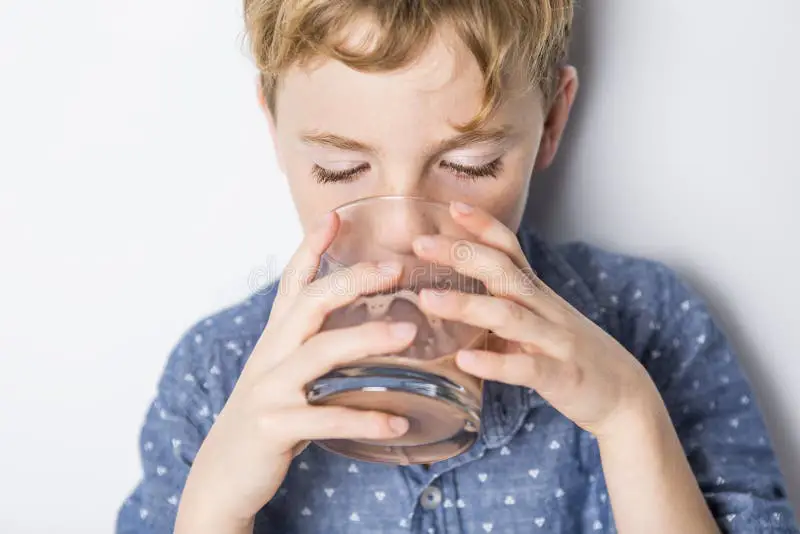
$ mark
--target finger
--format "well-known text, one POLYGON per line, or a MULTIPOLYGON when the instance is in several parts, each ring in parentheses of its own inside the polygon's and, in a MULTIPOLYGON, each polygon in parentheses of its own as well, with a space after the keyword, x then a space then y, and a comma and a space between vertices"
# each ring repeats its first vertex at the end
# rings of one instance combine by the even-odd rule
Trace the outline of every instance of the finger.
POLYGON ((337 406, 313 406, 284 411, 276 416, 270 416, 267 424, 282 429, 282 435, 291 436, 291 442, 284 445, 287 449, 296 447, 298 442, 327 439, 376 440, 392 439, 401 436, 407 432, 409 424, 405 418, 390 414, 373 411, 363 411, 337 406))
POLYGON ((456 239, 442 235, 418 237, 414 243, 414 251, 421 258, 435 263, 451 267, 460 274, 474 278, 484 283, 490 294, 507 298, 533 309, 548 319, 556 320, 562 312, 557 304, 545 294, 544 283, 522 272, 505 253, 486 245, 456 239))
POLYGON ((519 269, 529 268, 527 260, 519 244, 516 234, 509 228, 503 224, 488 212, 480 208, 459 202, 451 202, 450 207, 450 212, 453 219, 471 233, 477 237, 480 242, 503 252, 509 256, 519 269))
POLYGON ((578 367, 571 363, 564 363, 543 354, 536 354, 516 353, 504 354, 486 351, 471 350, 458 352, 456 359, 457 366, 467 373, 486 380, 527 387, 535 390, 546 399, 552 398, 553 394, 558 391, 573 390, 574 382, 579 379, 578 367))
POLYGON ((455 221, 475 236, 480 243, 505 253, 520 270, 533 284, 539 291, 559 302, 563 306, 569 306, 563 299, 540 279, 530 266, 523 250, 515 233, 488 212, 480 208, 457 202, 452 202, 450 208, 450 212, 455 221))
POLYGON ((340 366, 371 355, 391 354, 399 352, 410 345, 417 333, 417 327, 413 323, 374 321, 352 327, 326 331, 312 337, 289 359, 285 360, 273 371, 280 376, 280 382, 302 386, 340 366))
POLYGON ((488 295, 477 295, 454 291, 445 292, 428 289, 423 289, 420 294, 420 306, 426 312, 444 319, 468 324, 489 330, 506 340, 518 342, 526 352, 542 352, 559 359, 566 359, 570 355, 563 353, 566 345, 563 341, 567 336, 561 327, 552 323, 529 309, 511 300, 488 295))
POLYGON ((301 244, 293 255, 282 273, 278 288, 277 295, 270 314, 273 320, 278 319, 289 306, 293 300, 315 277, 318 271, 321 256, 328 247, 335 237, 339 226, 339 219, 335 212, 330 212, 325 215, 316 228, 305 236, 301 244))
POLYGON ((402 272, 402 266, 398 263, 377 264, 366 262, 346 269, 342 269, 308 284, 285 312, 285 318, 269 329, 267 342, 259 342, 258 347, 269 347, 268 351, 256 350, 247 363, 252 366, 257 365, 263 370, 271 369, 291 354, 309 338, 320 330, 325 319, 329 313, 354 301, 361 295, 374 293, 393 287, 402 272))

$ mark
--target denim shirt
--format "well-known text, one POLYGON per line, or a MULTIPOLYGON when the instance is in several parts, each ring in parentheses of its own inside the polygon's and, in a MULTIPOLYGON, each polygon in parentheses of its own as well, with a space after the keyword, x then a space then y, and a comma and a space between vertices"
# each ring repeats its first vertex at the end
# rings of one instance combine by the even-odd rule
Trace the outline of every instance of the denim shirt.
MULTIPOLYGON (((596 440, 554 409, 532 389, 489 382, 485 385, 481 435, 475 446, 460 455, 427 468, 419 466, 401 467, 353 461, 311 446, 294 460, 282 487, 256 516, 255 534, 346 533, 419 534, 612 533, 616 531, 596 440)), ((531 231, 517 234, 531 266, 545 283, 618 340, 644 365, 661 393, 704 496, 723 533, 800 533, 786 498, 783 480, 751 389, 724 336, 697 295, 661 264, 612 254, 579 242, 552 248, 531 231)), ((141 433, 142 480, 120 509, 116 530, 118 534, 171 533, 183 487, 197 451, 230 394, 246 360, 267 321, 275 293, 275 284, 240 304, 197 323, 176 346, 167 363, 141 433)))

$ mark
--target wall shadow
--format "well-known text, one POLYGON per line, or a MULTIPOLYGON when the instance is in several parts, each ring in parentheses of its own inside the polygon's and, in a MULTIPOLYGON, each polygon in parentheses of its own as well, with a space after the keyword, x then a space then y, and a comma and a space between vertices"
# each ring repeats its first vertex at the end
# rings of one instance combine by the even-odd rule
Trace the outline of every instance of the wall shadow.
POLYGON ((563 140, 553 165, 548 169, 534 175, 531 182, 524 219, 524 223, 539 229, 546 235, 550 234, 549 230, 558 207, 562 205, 565 192, 565 186, 569 177, 566 171, 566 162, 571 161, 577 148, 574 141, 576 132, 580 132, 586 121, 586 103, 592 100, 586 97, 592 90, 593 71, 592 66, 596 64, 592 57, 592 13, 603 7, 596 2, 592 3, 586 0, 576 5, 571 46, 569 52, 569 63, 577 67, 579 79, 579 90, 563 140))

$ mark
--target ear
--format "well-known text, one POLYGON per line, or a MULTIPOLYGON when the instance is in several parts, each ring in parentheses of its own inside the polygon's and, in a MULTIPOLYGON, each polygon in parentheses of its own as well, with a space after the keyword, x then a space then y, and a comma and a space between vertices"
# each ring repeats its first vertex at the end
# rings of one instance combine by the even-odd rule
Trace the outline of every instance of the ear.
POLYGON ((551 165, 558 150, 578 89, 579 84, 577 70, 571 66, 566 66, 559 69, 559 83, 546 117, 534 171, 539 171, 545 169, 551 165))
POLYGON ((274 149, 281 171, 285 172, 279 149, 278 148, 276 125, 275 116, 268 103, 261 80, 261 76, 258 74, 256 83, 258 104, 267 119, 270 136, 272 140, 274 149))

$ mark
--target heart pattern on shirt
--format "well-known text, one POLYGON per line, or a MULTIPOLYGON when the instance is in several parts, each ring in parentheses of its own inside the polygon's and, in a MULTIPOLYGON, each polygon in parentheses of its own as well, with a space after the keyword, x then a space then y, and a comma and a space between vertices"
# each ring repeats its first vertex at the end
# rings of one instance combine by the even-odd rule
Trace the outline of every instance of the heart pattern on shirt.
MULTIPOLYGON (((537 418, 533 413, 530 421, 522 421, 523 434, 519 435, 512 441, 497 447, 495 454, 502 457, 516 455, 528 454, 527 446, 537 447, 540 452, 544 448, 545 457, 549 454, 553 460, 559 459, 558 463, 552 466, 545 463, 544 473, 540 468, 530 468, 521 473, 524 466, 505 460, 505 470, 492 470, 493 484, 488 484, 488 471, 479 473, 480 465, 471 472, 479 481, 479 486, 474 486, 475 479, 471 479, 466 486, 456 490, 465 498, 455 500, 442 499, 443 508, 450 510, 455 507, 466 508, 465 499, 470 497, 470 515, 477 520, 471 525, 479 531, 493 534, 493 520, 487 520, 485 515, 491 515, 490 509, 492 505, 496 511, 498 504, 505 504, 507 512, 513 512, 516 508, 515 494, 521 494, 520 511, 524 509, 531 512, 515 519, 520 522, 518 528, 530 530, 530 526, 534 526, 534 532, 544 532, 544 526, 555 527, 559 522, 559 513, 564 513, 573 506, 573 499, 586 493, 587 489, 574 479, 565 478, 559 483, 571 488, 578 487, 582 490, 567 497, 564 490, 558 484, 543 486, 554 474, 551 467, 555 467, 555 477, 560 478, 561 465, 572 461, 577 447, 576 436, 537 418), (544 489, 552 498, 561 499, 556 502, 556 510, 552 508, 552 499, 548 502, 555 515, 539 516, 539 512, 546 513, 544 508, 536 509, 537 503, 529 503, 524 492, 513 486, 505 488, 516 493, 503 495, 504 489, 492 486, 508 479, 509 471, 518 477, 522 476, 520 487, 544 489), (524 482, 524 472, 537 483, 524 482), (538 478, 541 474, 544 484, 538 484, 538 478), (531 433, 535 430, 538 433, 527 436, 523 433, 531 433), (471 495, 483 495, 481 500, 471 495), (532 420, 539 420, 538 426, 532 420), (558 511, 559 505, 565 510, 558 511), (526 441, 536 441, 532 445, 526 441), (529 508, 529 504, 534 504, 534 508, 529 508), (509 450, 513 444, 514 451, 509 450), (562 454, 560 448, 566 449, 562 454), (551 523, 548 518, 555 519, 551 523), (528 527, 522 526, 523 521, 528 527)), ((361 522, 360 513, 355 510, 361 505, 367 514, 363 522, 378 531, 383 527, 371 524, 376 520, 369 511, 376 508, 368 499, 368 492, 364 493, 362 488, 361 502, 351 497, 348 486, 357 484, 362 487, 369 487, 381 509, 394 508, 395 502, 383 503, 391 491, 393 495, 393 501, 397 500, 399 495, 392 486, 386 486, 373 476, 380 474, 366 463, 355 464, 355 459, 328 463, 326 459, 306 456, 305 459, 301 456, 295 464, 297 469, 307 473, 292 472, 291 476, 304 479, 290 492, 284 488, 278 489, 277 496, 292 494, 294 516, 298 521, 297 515, 309 517, 305 525, 312 529, 318 519, 321 522, 330 521, 327 511, 323 514, 319 506, 319 489, 323 489, 324 494, 330 501, 329 508, 343 500, 349 501, 351 505, 335 506, 345 522, 361 522), (345 481, 320 476, 329 468, 335 469, 339 479, 346 473, 345 481), (315 478, 310 477, 310 462, 315 464, 315 478), (341 494, 336 503, 332 503, 332 495, 337 492, 341 494), (338 488, 322 487, 336 482, 338 488), (363 464, 367 470, 364 474, 360 474, 360 468, 363 464), (314 504, 317 509, 317 513, 310 508, 309 504, 314 504), (382 491, 376 491, 374 487, 387 487, 382 491), (346 513, 346 507, 351 507, 351 514, 346 513), (350 482, 340 486, 341 482, 350 482), (306 505, 301 504, 307 498, 306 505)), ((168 432, 154 442, 141 440, 140 445, 146 463, 144 468, 146 473, 155 474, 163 480, 174 473, 168 463, 170 452, 177 457, 189 453, 193 445, 193 438, 186 444, 182 444, 182 438, 168 438, 168 432), (159 446, 158 454, 154 453, 155 445, 159 446), (157 463, 166 457, 165 464, 157 463)), ((213 366, 201 361, 195 365, 178 367, 184 375, 177 374, 176 379, 181 384, 198 388, 202 385, 202 389, 212 393, 227 383, 231 370, 223 362, 213 366), (221 366, 226 366, 224 374, 221 366), (222 380, 220 375, 226 379, 222 380)), ((665 344, 649 354, 660 363, 668 359, 675 359, 677 364, 686 362, 677 362, 686 356, 675 349, 698 350, 717 342, 715 335, 698 331, 693 333, 682 333, 677 337, 669 336, 664 338, 665 344)), ((191 392, 177 392, 175 406, 167 407, 161 406, 158 401, 153 403, 153 419, 160 417, 166 421, 176 421, 181 418, 167 409, 180 408, 184 411, 184 416, 202 418, 205 423, 212 423, 206 420, 217 415, 213 411, 215 407, 211 404, 205 404, 207 397, 190 398, 191 392)), ((609 512, 608 505, 609 497, 607 493, 602 493, 603 479, 600 471, 596 471, 597 476, 586 473, 583 484, 590 482, 600 485, 588 487, 589 497, 594 499, 593 511, 588 512, 597 519, 585 518, 587 530, 596 532, 614 528, 610 525, 606 525, 606 519, 599 520, 599 516, 609 518, 604 512, 609 512)), ((757 441, 760 446, 767 444, 767 438, 756 436, 744 431, 750 426, 749 416, 743 411, 739 413, 733 410, 728 412, 727 419, 723 418, 720 424, 722 432, 719 439, 728 443, 747 440, 757 441)), ((731 405, 740 411, 757 401, 748 391, 736 391, 732 388, 731 402, 709 399, 702 402, 702 406, 685 405, 676 407, 690 414, 697 408, 702 416, 707 411, 727 409, 731 405)), ((168 503, 167 512, 174 513, 179 503, 179 494, 163 493, 161 497, 156 497, 156 504, 148 504, 146 508, 136 505, 131 498, 125 503, 129 507, 128 512, 133 518, 140 517, 150 522, 161 513, 158 507, 168 503), (156 512, 148 511, 152 507, 156 512)), ((737 384, 740 380, 735 371, 727 372, 722 368, 718 373, 698 378, 688 375, 687 388, 696 392, 710 385, 737 384)), ((733 473, 727 470, 725 464, 734 463, 734 457, 719 456, 717 476, 712 473, 704 473, 710 480, 723 488, 727 485, 733 483, 733 473), (725 480, 731 478, 730 482, 725 480)), ((421 519, 417 525, 413 513, 401 520, 397 519, 406 513, 393 515, 394 519, 391 523, 397 528, 397 521, 406 533, 412 524, 421 532, 435 534, 438 527, 423 527, 425 523, 431 525, 436 523, 421 519)), ((694 434, 689 442, 689 449, 702 447, 702 441, 714 430, 709 427, 709 433, 705 433, 704 423, 695 423, 693 428, 694 434)), ((224 347, 239 354, 244 348, 251 349, 254 341, 245 341, 233 335, 224 347)), ((651 292, 649 289, 639 290, 634 287, 635 292, 617 293, 621 302, 632 293, 634 299, 642 298, 646 293, 649 298, 651 292)), ((244 323, 241 316, 234 317, 235 313, 225 317, 229 327, 235 323, 250 324, 251 318, 249 314, 243 314, 244 323)), ((197 335, 197 341, 211 347, 213 339, 224 339, 203 331, 203 335, 197 335)), ((742 523, 737 513, 727 513, 722 520, 732 525, 733 522, 742 523)), ((781 513, 770 513, 764 517, 764 523, 782 521, 781 513)), ((723 352, 714 362, 718 365, 731 360, 731 355, 723 352)), ((504 519, 498 515, 499 533, 504 533, 508 527, 504 519)), ((696 302, 688 300, 682 304, 688 311, 698 306, 696 302)), ((667 330, 655 321, 650 321, 650 328, 654 330, 667 330)), ((185 342, 192 348, 195 334, 193 331, 185 342)), ((589 432, 579 437, 596 440, 589 432)), ((756 466, 756 459, 752 455, 746 460, 756 466)), ((548 501, 546 496, 540 500, 540 506, 545 506, 548 501)), ((617 298, 606 292, 606 297, 615 302, 617 298)), ((179 429, 173 435, 184 435, 179 429)), ((536 395, 532 389, 525 392, 536 395)), ((596 312, 592 317, 599 317, 596 312)), ((392 528, 381 523, 388 529, 392 528)), ((571 279, 570 284, 576 283, 571 279)))

